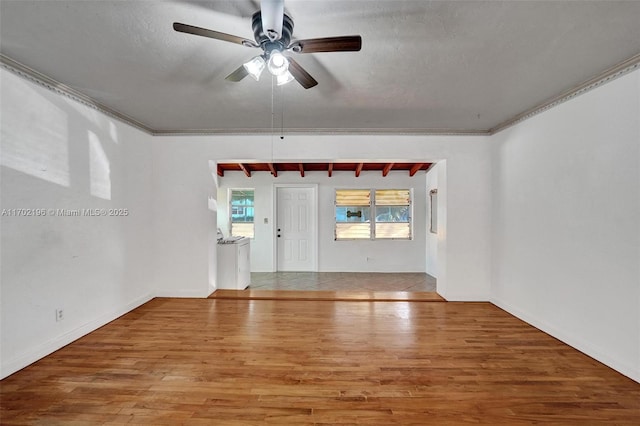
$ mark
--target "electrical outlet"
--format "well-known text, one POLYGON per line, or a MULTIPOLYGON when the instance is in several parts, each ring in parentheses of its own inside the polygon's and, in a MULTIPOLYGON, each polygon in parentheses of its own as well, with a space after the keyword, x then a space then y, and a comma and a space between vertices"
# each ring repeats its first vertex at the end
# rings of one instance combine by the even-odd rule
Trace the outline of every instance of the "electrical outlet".
POLYGON ((64 318, 64 313, 63 309, 56 309, 55 313, 56 315, 56 322, 62 321, 64 318))

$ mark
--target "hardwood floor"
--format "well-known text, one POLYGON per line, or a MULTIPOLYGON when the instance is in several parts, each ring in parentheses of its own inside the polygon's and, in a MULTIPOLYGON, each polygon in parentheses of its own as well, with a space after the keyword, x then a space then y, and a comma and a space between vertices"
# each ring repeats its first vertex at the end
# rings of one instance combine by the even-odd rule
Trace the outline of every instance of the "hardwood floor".
POLYGON ((267 424, 326 425, 348 424, 407 425, 479 423, 484 424, 638 424, 640 419, 640 385, 487 303, 373 302, 210 299, 166 299, 158 298, 0 382, 2 424, 125 424, 262 425, 267 424))

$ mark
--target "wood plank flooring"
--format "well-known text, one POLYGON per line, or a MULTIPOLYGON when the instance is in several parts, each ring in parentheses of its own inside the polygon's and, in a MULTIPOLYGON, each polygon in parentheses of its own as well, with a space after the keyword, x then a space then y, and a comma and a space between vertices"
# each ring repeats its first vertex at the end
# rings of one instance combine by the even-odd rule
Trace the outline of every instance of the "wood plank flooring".
POLYGON ((524 424, 640 424, 640 385, 487 303, 380 302, 205 299, 166 299, 158 298, 0 382, 2 425, 43 424, 263 425, 270 424, 321 425, 367 424, 371 425, 524 424))

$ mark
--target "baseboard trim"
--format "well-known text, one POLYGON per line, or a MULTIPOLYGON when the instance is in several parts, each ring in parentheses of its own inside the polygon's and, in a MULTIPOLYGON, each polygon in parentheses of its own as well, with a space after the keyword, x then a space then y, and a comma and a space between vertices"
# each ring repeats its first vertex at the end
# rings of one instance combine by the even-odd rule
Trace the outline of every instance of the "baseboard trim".
POLYGON ((208 285, 207 288, 203 290, 160 290, 156 291, 155 296, 165 298, 206 298, 215 290, 215 287, 212 291, 208 285))
POLYGON ((479 294, 481 293, 475 294, 459 293, 441 292, 437 292, 449 302, 490 302, 490 298, 485 294, 479 294))
POLYGON ((44 343, 29 351, 17 356, 12 359, 2 363, 0 367, 0 379, 3 379, 73 342, 140 306, 154 298, 153 294, 149 294, 140 297, 120 308, 103 315, 94 320, 44 343))
POLYGON ((566 333, 548 322, 539 319, 533 315, 497 298, 491 298, 490 302, 500 308, 566 344, 600 362, 633 380, 640 383, 640 365, 635 367, 619 361, 604 353, 600 350, 587 342, 566 333))

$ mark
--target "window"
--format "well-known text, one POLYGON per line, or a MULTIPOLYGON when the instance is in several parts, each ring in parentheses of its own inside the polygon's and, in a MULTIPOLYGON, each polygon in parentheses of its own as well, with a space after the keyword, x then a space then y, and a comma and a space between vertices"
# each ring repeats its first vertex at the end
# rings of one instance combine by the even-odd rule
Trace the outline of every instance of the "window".
POLYGON ((230 236, 242 236, 252 238, 254 237, 254 189, 232 189, 230 196, 230 236))
POLYGON ((340 189, 335 192, 335 240, 354 239, 411 239, 411 190, 407 189, 372 190, 366 189, 340 189))
POLYGON ((411 194, 409 189, 402 190, 375 190, 375 203, 376 209, 375 232, 375 238, 380 239, 411 239, 411 217, 410 213, 411 207, 411 194))
POLYGON ((371 208, 371 190, 336 190, 335 235, 335 239, 367 239, 371 238, 370 214, 371 208))

